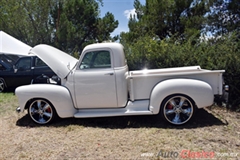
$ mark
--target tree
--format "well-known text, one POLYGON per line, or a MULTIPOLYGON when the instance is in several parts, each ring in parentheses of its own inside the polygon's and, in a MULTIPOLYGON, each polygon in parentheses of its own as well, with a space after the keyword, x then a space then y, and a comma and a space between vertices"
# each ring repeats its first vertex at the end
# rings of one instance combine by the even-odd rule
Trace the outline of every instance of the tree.
POLYGON ((110 34, 111 33, 113 32, 116 27, 117 29, 118 23, 119 22, 114 19, 114 15, 112 13, 108 12, 107 12, 103 18, 98 18, 97 28, 97 32, 94 34, 96 34, 96 38, 98 42, 102 42, 107 40, 111 40, 116 41, 118 38, 118 36, 111 37, 110 34))
POLYGON ((55 44, 57 47, 67 52, 71 52, 80 51, 88 44, 95 42, 100 42, 111 39, 110 34, 118 25, 118 21, 115 20, 113 15, 109 12, 102 18, 99 17, 99 4, 94 0, 90 0, 86 1, 82 0, 70 0, 68 1, 60 1, 55 5, 54 9, 51 14, 53 18, 52 24, 55 29, 56 27, 56 33, 54 34, 55 44))
POLYGON ((231 16, 231 22, 232 30, 235 30, 240 31, 240 1, 238 0, 231 0, 228 6, 228 10, 229 10, 231 14, 230 18, 231 16))
POLYGON ((0 7, 0 29, 6 32, 16 38, 32 46, 42 43, 52 45, 70 53, 80 52, 87 43, 100 42, 108 40, 116 40, 117 38, 110 35, 118 25, 118 21, 114 19, 113 14, 108 12, 104 17, 100 18, 100 12, 99 5, 103 5, 102 0, 28 0, 23 0, 19 1, 11 0, 1 0, 0 7))
POLYGON ((1 0, 0 9, 0 30, 2 30, 13 36, 18 39, 32 46, 33 46, 40 43, 44 43, 51 44, 52 40, 51 34, 53 30, 53 29, 49 24, 49 15, 52 3, 51 1, 45 0, 23 0, 19 1, 11 0, 1 0))
POLYGON ((237 0, 214 0, 214 2, 212 6, 211 7, 211 12, 209 12, 208 17, 208 25, 207 29, 215 35, 217 35, 215 36, 221 35, 221 36, 227 33, 240 30, 240 2, 237 0))
POLYGON ((182 1, 176 0, 146 0, 146 4, 142 5, 139 0, 135 0, 134 5, 137 15, 130 18, 129 23, 129 32, 121 35, 130 40, 130 43, 134 41, 132 37, 143 35, 147 35, 156 36, 160 39, 163 39, 169 37, 176 36, 184 40, 197 32, 199 37, 201 32, 205 26, 206 18, 204 15, 209 12, 211 3, 212 0, 199 0, 201 1, 189 0, 182 1))

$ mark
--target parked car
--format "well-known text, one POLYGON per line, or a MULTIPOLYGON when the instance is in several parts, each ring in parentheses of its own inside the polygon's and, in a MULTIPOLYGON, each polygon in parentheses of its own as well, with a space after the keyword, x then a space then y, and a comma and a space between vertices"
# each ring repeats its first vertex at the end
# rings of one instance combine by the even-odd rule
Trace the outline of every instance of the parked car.
POLYGON ((0 61, 3 61, 7 63, 11 63, 13 66, 15 64, 17 60, 21 57, 24 57, 20 55, 9 54, 1 53, 0 56, 0 61))
POLYGON ((23 57, 19 57, 19 58, 14 64, 5 59, 4 58, 0 59, 0 93, 8 88, 15 88, 22 85, 26 85, 31 83, 31 81, 32 81, 43 74, 50 77, 56 74, 40 59, 36 56, 25 56, 23 57))
POLYGON ((52 122, 57 115, 62 118, 73 117, 77 118, 100 117, 138 115, 153 115, 160 114, 168 122, 174 125, 181 125, 190 121, 194 115, 195 111, 199 108, 210 106, 214 103, 214 97, 227 97, 224 90, 222 74, 225 70, 214 70, 214 71, 202 69, 198 66, 183 67, 160 69, 132 71, 128 71, 128 67, 125 58, 123 47, 120 43, 101 43, 90 45, 84 48, 79 61, 67 54, 57 49, 47 45, 39 45, 33 48, 31 52, 43 60, 61 79, 60 85, 44 84, 37 84, 18 87, 15 92, 18 98, 20 106, 16 111, 23 112, 26 108, 32 121, 41 125, 52 122))

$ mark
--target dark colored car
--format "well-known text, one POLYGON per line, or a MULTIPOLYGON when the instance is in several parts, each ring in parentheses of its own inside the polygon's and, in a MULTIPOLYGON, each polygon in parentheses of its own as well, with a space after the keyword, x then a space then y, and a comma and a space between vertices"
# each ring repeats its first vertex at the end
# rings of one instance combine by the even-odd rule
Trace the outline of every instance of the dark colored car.
POLYGON ((20 55, 16 55, 10 54, 0 53, 0 61, 6 62, 7 63, 11 63, 13 66, 15 64, 17 60, 21 57, 24 57, 20 55))
POLYGON ((7 60, 3 58, 0 58, 0 93, 8 88, 15 88, 22 85, 30 84, 33 80, 42 75, 47 75, 45 76, 51 77, 56 74, 43 62, 43 61, 36 56, 23 56, 25 57, 21 57, 13 64, 7 60))

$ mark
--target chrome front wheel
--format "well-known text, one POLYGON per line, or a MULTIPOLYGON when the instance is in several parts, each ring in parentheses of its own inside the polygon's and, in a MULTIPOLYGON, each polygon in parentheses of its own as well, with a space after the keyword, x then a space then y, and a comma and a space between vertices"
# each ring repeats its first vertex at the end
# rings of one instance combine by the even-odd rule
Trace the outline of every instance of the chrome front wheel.
POLYGON ((165 99, 163 103, 161 108, 162 116, 163 116, 165 120, 174 125, 181 125, 187 123, 192 117, 194 113, 195 109, 193 101, 191 99, 184 95, 173 95, 175 96, 171 96, 165 99))
POLYGON ((35 99, 30 105, 28 109, 28 113, 30 117, 35 123, 43 125, 49 123, 53 121, 56 114, 54 107, 47 101, 42 99, 35 99))

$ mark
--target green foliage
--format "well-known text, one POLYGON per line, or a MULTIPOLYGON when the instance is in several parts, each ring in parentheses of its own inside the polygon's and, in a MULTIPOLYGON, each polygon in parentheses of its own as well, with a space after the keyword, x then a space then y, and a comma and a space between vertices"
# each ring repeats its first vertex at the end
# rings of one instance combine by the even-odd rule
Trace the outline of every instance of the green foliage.
POLYGON ((48 21, 49 21, 49 13, 53 2, 48 0, 23 0, 19 1, 11 0, 1 0, 0 7, 0 30, 2 30, 16 38, 32 46, 33 46, 40 43, 44 43, 51 44, 51 39, 52 41, 51 34, 53 29, 50 25, 48 21))
POLYGON ((118 25, 118 21, 114 19, 113 14, 108 12, 104 17, 100 18, 100 12, 99 5, 103 5, 102 0, 28 0, 23 0, 19 1, 13 0, 1 0, 0 7, 0 29, 18 39, 32 46, 42 43, 52 45, 62 50, 72 54, 76 52, 81 52, 84 46, 90 43, 99 42, 110 40, 115 40, 119 37, 111 37, 110 35, 118 25))
POLYGON ((146 68, 150 69, 163 68, 173 67, 190 66, 200 65, 202 68, 212 70, 226 70, 226 73, 224 74, 225 82, 230 85, 231 92, 230 99, 231 104, 236 108, 240 103, 240 48, 240 42, 235 34, 230 34, 219 38, 214 38, 206 40, 199 40, 197 35, 192 35, 189 39, 184 41, 180 41, 175 37, 162 40, 157 39, 150 36, 141 37, 136 43, 128 45, 129 44, 124 44, 126 55, 128 62, 130 70, 136 70, 146 68))
POLYGON ((203 0, 199 1, 187 0, 182 1, 176 0, 146 0, 146 4, 142 5, 139 0, 135 0, 134 5, 136 9, 136 16, 132 15, 130 19, 128 24, 130 32, 126 33, 122 33, 121 37, 122 36, 130 42, 135 42, 139 37, 147 35, 156 37, 162 39, 169 37, 176 36, 183 38, 181 39, 186 39, 192 35, 192 32, 198 32, 205 28, 206 18, 205 14, 209 12, 211 0, 203 0))
POLYGON ((235 31, 240 31, 240 4, 239 0, 228 0, 230 1, 222 0, 213 0, 213 3, 211 12, 209 12, 208 17, 208 24, 206 28, 208 30, 212 32, 216 35, 223 35, 223 34, 235 31))
POLYGON ((53 24, 54 28, 56 28, 55 41, 54 45, 55 45, 62 50, 68 52, 68 53, 73 52, 79 51, 81 52, 84 47, 88 44, 110 40, 112 39, 110 35, 118 25, 118 21, 115 20, 113 14, 108 12, 103 18, 99 18, 99 14, 100 12, 99 7, 99 3, 94 0, 71 0, 67 1, 62 1, 55 5, 53 11, 52 10, 53 24))
POLYGON ((130 70, 134 70, 146 68, 152 69, 157 68, 162 68, 199 65, 203 68, 214 70, 226 70, 224 76, 226 83, 230 85, 230 101, 232 106, 240 108, 240 51, 239 33, 240 13, 239 7, 240 5, 239 0, 224 1, 226 0, 202 0, 198 1, 190 0, 181 1, 177 0, 146 0, 145 5, 142 5, 139 0, 135 0, 134 5, 136 12, 136 16, 132 15, 129 21, 129 32, 120 34, 120 41, 124 46, 130 70), (211 35, 216 35, 212 38, 203 37, 209 31, 211 31, 211 35))

